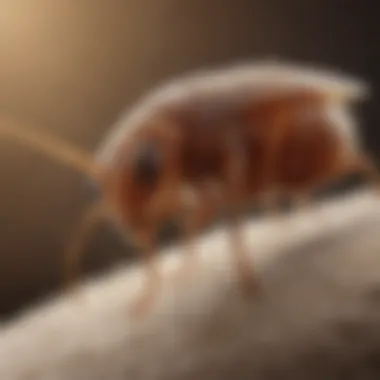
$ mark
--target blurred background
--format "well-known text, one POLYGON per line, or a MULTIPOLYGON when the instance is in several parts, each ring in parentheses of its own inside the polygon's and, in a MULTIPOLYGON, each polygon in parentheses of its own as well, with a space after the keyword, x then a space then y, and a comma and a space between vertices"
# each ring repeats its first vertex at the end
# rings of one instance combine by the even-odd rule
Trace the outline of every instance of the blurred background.
MULTIPOLYGON (((374 157, 380 158, 380 115, 376 91, 380 84, 379 14, 373 1, 301 0, 68 0, 0 0, 0 114, 12 115, 88 150, 95 150, 111 127, 120 112, 158 83, 189 70, 254 59, 275 57, 300 62, 327 65, 362 77, 372 83, 373 97, 361 110, 363 140, 374 157)), ((81 175, 30 150, 7 141, 0 141, 0 319, 10 317, 61 287, 62 253, 65 244, 82 211, 95 195, 81 175)), ((88 275, 116 265, 134 253, 122 244, 120 237, 105 224, 100 226, 87 250, 84 272, 88 275)))

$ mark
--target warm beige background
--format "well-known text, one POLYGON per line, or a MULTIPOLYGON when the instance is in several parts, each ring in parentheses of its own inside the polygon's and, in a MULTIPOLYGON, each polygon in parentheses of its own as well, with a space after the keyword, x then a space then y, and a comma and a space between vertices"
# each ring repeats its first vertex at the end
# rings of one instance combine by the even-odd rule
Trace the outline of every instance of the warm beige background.
MULTIPOLYGON (((0 0, 0 112, 10 113, 36 124, 40 128, 93 151, 121 110, 159 81, 192 68, 257 57, 276 56, 328 64, 366 77, 379 85, 378 15, 370 1, 296 0, 289 1, 241 0, 0 0)), ((59 283, 61 252, 73 224, 92 195, 81 176, 18 146, 1 143, 0 158, 1 191, 0 210, 0 312, 4 315, 28 304, 47 291, 55 290, 59 283)), ((88 250, 92 255, 86 263, 87 268, 98 269, 115 263, 130 251, 122 249, 118 239, 109 229, 102 227, 88 250), (101 251, 114 252, 112 256, 101 255, 101 251)), ((365 110, 365 130, 371 148, 376 152, 380 135, 378 128, 380 117, 374 100, 365 110)))

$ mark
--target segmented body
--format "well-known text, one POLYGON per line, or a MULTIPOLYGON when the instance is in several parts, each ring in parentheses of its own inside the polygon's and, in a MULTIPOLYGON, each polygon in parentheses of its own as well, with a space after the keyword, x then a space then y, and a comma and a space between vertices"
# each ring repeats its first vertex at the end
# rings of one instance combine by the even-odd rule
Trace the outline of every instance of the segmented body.
POLYGON ((238 67, 194 74, 177 79, 159 88, 141 101, 120 120, 119 124, 98 152, 98 160, 109 169, 110 177, 114 178, 112 197, 117 209, 131 220, 142 216, 148 201, 160 188, 185 184, 194 188, 210 180, 227 186, 226 168, 234 157, 240 158, 240 197, 242 201, 275 189, 286 192, 301 192, 327 181, 343 171, 345 165, 350 166, 349 157, 355 157, 360 150, 356 133, 355 121, 350 114, 348 101, 360 99, 367 91, 363 84, 350 78, 341 77, 321 71, 286 65, 264 63, 260 65, 238 67), (162 154, 162 172, 156 183, 147 185, 135 183, 129 175, 132 163, 130 159, 145 142, 155 146, 162 154))

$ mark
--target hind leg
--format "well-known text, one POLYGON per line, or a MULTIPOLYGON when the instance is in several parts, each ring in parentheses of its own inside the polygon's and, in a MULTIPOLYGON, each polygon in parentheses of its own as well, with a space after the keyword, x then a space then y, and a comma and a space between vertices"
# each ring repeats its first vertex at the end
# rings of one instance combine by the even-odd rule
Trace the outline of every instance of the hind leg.
POLYGON ((358 172, 364 174, 366 178, 374 187, 377 191, 380 191, 380 173, 372 159, 368 156, 363 154, 357 159, 356 159, 352 165, 352 169, 350 171, 354 172, 358 172))
MULTIPOLYGON (((243 293, 244 294, 249 297, 257 296, 260 291, 260 280, 255 268, 255 262, 253 253, 250 252, 243 235, 243 230, 242 221, 240 217, 236 215, 232 215, 228 227, 228 231, 234 268, 243 293)), ((271 198, 272 201, 266 205, 269 212, 277 211, 274 217, 281 223, 279 228, 284 229, 290 228, 286 215, 280 213, 274 198, 271 198)), ((306 193, 300 193, 291 197, 291 204, 297 209, 303 209, 310 201, 310 195, 306 193)))

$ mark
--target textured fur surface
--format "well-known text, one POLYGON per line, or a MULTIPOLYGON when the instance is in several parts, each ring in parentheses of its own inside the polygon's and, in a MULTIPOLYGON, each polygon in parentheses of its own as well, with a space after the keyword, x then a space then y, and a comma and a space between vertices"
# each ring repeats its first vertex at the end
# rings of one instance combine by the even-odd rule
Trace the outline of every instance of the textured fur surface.
POLYGON ((239 292, 223 230, 218 230, 199 241, 200 257, 196 269, 180 282, 175 283, 169 277, 181 258, 182 251, 175 247, 165 252, 159 262, 166 279, 162 295, 157 299, 151 315, 139 319, 129 315, 129 308, 142 283, 143 271, 138 267, 119 270, 84 286, 80 297, 63 296, 22 316, 0 330, 0 378, 8 380, 151 380, 188 380, 197 379, 220 380, 235 378, 242 380, 336 380, 377 380, 380 376, 379 358, 380 342, 380 277, 379 250, 380 202, 377 194, 357 193, 294 214, 285 220, 268 219, 252 222, 247 226, 246 235, 263 289, 258 297, 248 302, 239 292))

